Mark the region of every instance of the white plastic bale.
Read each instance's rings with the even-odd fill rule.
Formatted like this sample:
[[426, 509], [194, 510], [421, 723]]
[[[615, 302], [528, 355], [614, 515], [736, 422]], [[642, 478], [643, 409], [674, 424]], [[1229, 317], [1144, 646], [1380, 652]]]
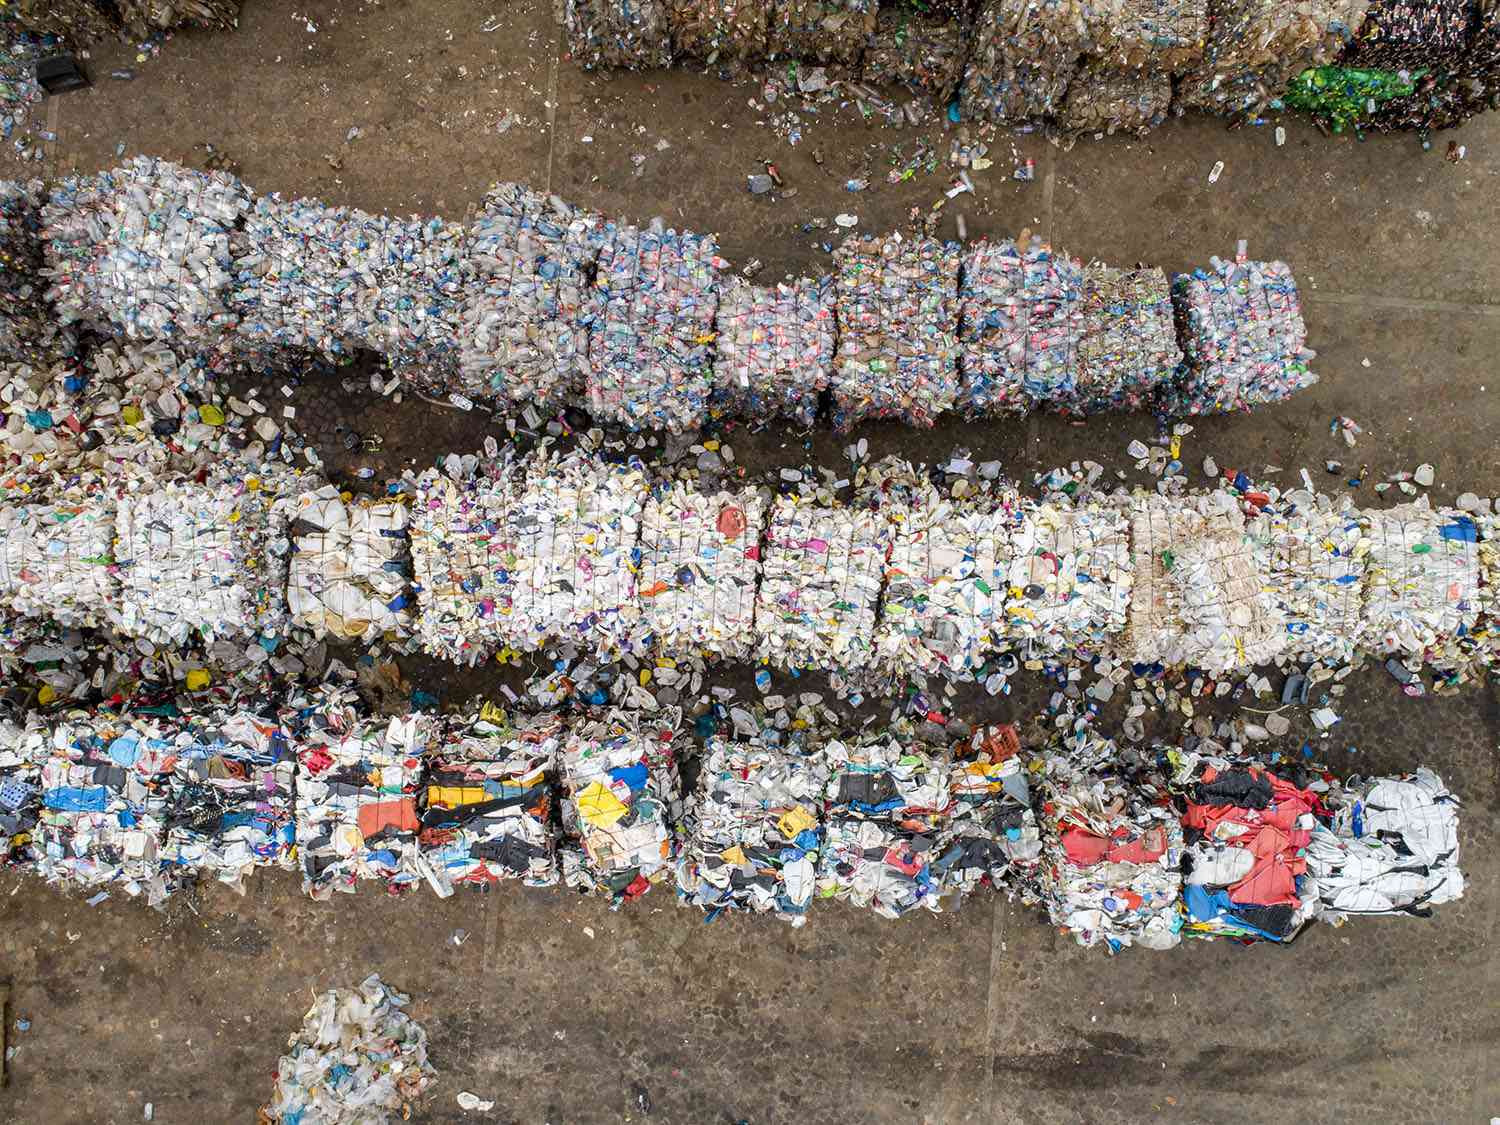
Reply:
[[563, 457], [547, 456], [528, 464], [503, 537], [515, 550], [515, 590], [510, 612], [497, 623], [505, 643], [521, 651], [538, 651], [553, 642], [572, 643], [608, 656], [626, 649], [637, 632], [640, 611], [633, 554], [637, 549], [648, 484], [644, 467], [638, 460], [612, 465], [578, 453]]
[[1359, 644], [1370, 652], [1423, 658], [1442, 667], [1458, 657], [1461, 638], [1476, 629], [1481, 603], [1478, 528], [1469, 514], [1446, 508], [1432, 509], [1426, 498], [1386, 510], [1366, 509], [1368, 545]]
[[1127, 625], [1134, 579], [1128, 521], [1124, 505], [1112, 499], [1092, 498], [1080, 504], [1028, 503], [1012, 534], [1006, 576], [1005, 635], [1055, 653], [1082, 647], [1097, 652], [1114, 648]]
[[651, 637], [655, 647], [672, 655], [692, 655], [705, 652], [729, 659], [746, 659], [753, 650], [756, 589], [760, 568], [760, 541], [766, 525], [767, 500], [758, 489], [705, 494], [680, 481], [655, 488], [646, 503], [641, 523], [638, 592], [640, 603], [640, 634]]
[[420, 476], [411, 515], [410, 536], [414, 590], [417, 602], [416, 634], [425, 652], [462, 664], [475, 665], [497, 650], [508, 630], [505, 620], [517, 597], [517, 571], [519, 563], [511, 516], [520, 488], [509, 465], [492, 465], [470, 478], [459, 480], [433, 469]]
[[877, 608], [895, 529], [889, 510], [827, 507], [793, 496], [783, 496], [773, 507], [763, 550], [762, 575], [756, 603], [755, 622], [759, 658], [786, 669], [858, 670], [867, 667], [873, 653]]
[[0, 603], [28, 616], [53, 618], [61, 624], [88, 626], [103, 623], [114, 595], [114, 579], [111, 573], [115, 527], [115, 507], [96, 480], [58, 477], [33, 493], [50, 498], [49, 503], [0, 505]]
[[305, 492], [293, 499], [287, 513], [292, 550], [289, 567], [288, 608], [293, 621], [321, 636], [372, 641], [384, 634], [407, 633], [411, 617], [408, 609], [410, 562], [407, 507], [397, 502], [375, 502], [362, 498], [345, 501], [334, 486], [327, 485], [313, 492]]
[[713, 379], [715, 399], [734, 412], [758, 419], [785, 416], [807, 427], [815, 423], [820, 393], [830, 385], [836, 341], [833, 277], [799, 279], [770, 287], [754, 286], [740, 277], [730, 276], [721, 294], [717, 313]]
[[1264, 562], [1268, 583], [1286, 621], [1289, 655], [1302, 660], [1322, 660], [1338, 666], [1353, 659], [1364, 613], [1363, 588], [1368, 542], [1364, 517], [1347, 497], [1334, 498], [1298, 491], [1285, 495], [1247, 521], [1247, 530]]

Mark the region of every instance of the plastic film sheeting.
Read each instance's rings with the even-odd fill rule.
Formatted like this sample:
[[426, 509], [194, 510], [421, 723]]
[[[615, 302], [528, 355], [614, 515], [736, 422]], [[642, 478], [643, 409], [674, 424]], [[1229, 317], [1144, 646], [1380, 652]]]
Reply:
[[408, 610], [410, 563], [407, 508], [399, 503], [350, 499], [347, 503], [332, 485], [296, 497], [288, 512], [292, 550], [289, 567], [288, 608], [294, 620], [321, 636], [372, 641], [384, 633], [405, 633], [411, 615]]
[[811, 427], [818, 411], [820, 392], [828, 387], [833, 366], [836, 338], [833, 278], [803, 278], [769, 287], [755, 286], [740, 278], [730, 276], [721, 295], [717, 315], [713, 381], [715, 397], [738, 413], [757, 418], [785, 416]]

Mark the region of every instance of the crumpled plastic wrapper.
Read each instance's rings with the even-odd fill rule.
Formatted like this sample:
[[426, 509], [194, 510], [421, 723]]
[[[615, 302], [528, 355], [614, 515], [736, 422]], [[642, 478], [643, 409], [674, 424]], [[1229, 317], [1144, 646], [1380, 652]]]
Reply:
[[962, 78], [970, 40], [970, 30], [963, 22], [925, 15], [914, 9], [887, 7], [879, 12], [875, 33], [863, 55], [862, 76], [864, 81], [878, 84], [905, 85], [915, 92], [929, 94], [937, 104], [947, 105]]
[[1182, 72], [1201, 59], [1210, 32], [1208, 0], [1091, 0], [1088, 6], [1087, 21], [1090, 55], [1114, 70], [1156, 73], [1165, 76]]
[[346, 502], [333, 485], [294, 497], [286, 511], [292, 548], [287, 592], [288, 610], [297, 623], [312, 630], [314, 635], [372, 642], [382, 635], [408, 632], [411, 563], [407, 508], [399, 502], [373, 502], [357, 497]]
[[977, 242], [964, 257], [960, 327], [962, 387], [958, 397], [959, 406], [971, 417], [1023, 413], [1039, 403], [1070, 402], [1076, 387], [1079, 339], [1083, 326], [1083, 269], [1078, 261], [1033, 237], [1023, 250], [1010, 240]]
[[825, 758], [812, 747], [763, 735], [746, 742], [715, 736], [708, 743], [688, 821], [692, 825], [677, 860], [676, 874], [679, 902], [713, 913], [723, 910], [770, 913], [794, 926], [803, 926], [816, 889], [817, 867], [822, 844], [821, 811], [829, 771]]
[[1134, 580], [1129, 522], [1123, 505], [1111, 499], [1091, 498], [1066, 506], [1049, 502], [1028, 503], [1012, 532], [1007, 560], [1005, 618], [1001, 633], [1010, 643], [1027, 642], [1053, 654], [1081, 648], [1096, 652], [1114, 649], [1127, 626]]
[[979, 7], [975, 25], [973, 48], [960, 93], [963, 118], [1007, 125], [1020, 124], [1051, 116], [1060, 104], [1088, 42], [1087, 6], [1079, 0], [985, 0]]
[[103, 622], [116, 593], [112, 574], [115, 507], [96, 479], [60, 478], [42, 479], [26, 491], [28, 495], [49, 500], [45, 503], [10, 502], [0, 506], [0, 603], [28, 616], [49, 617], [65, 625], [95, 626]]
[[641, 632], [660, 651], [674, 655], [712, 654], [725, 659], [748, 659], [755, 644], [754, 622], [757, 582], [760, 570], [760, 542], [766, 526], [767, 498], [759, 489], [705, 494], [681, 482], [658, 485], [647, 500], [641, 522], [637, 588]]
[[431, 757], [425, 782], [419, 840], [425, 876], [443, 898], [457, 886], [487, 887], [506, 879], [521, 880], [527, 886], [548, 887], [559, 883], [556, 834], [551, 819], [558, 755], [564, 736], [563, 720], [557, 713], [509, 719], [487, 707], [479, 714], [454, 722], [450, 736]]
[[48, 337], [55, 319], [43, 296], [42, 272], [44, 265], [42, 234], [42, 209], [47, 189], [39, 179], [23, 183], [0, 180], [0, 359], [37, 358], [37, 344]]
[[304, 1017], [304, 1026], [288, 1038], [287, 1051], [278, 1061], [276, 1080], [269, 1104], [259, 1111], [263, 1120], [279, 1124], [296, 1122], [305, 1125], [359, 1125], [409, 1117], [411, 1104], [418, 1100], [436, 1074], [427, 1061], [427, 1032], [402, 1010], [410, 998], [387, 987], [375, 973], [353, 990], [332, 989], [319, 995]]
[[223, 172], [201, 173], [155, 158], [139, 157], [127, 164], [89, 177], [71, 177], [53, 184], [42, 214], [49, 287], [46, 293], [63, 325], [73, 323], [134, 339], [159, 339], [208, 346], [235, 330], [237, 316], [230, 296], [235, 266], [231, 240], [253, 204], [248, 187]]
[[560, 755], [560, 776], [563, 789], [562, 823], [566, 844], [561, 853], [564, 882], [570, 889], [611, 898], [617, 903], [636, 898], [672, 874], [676, 848], [674, 825], [681, 811], [681, 785], [674, 742], [681, 715], [674, 710], [651, 717], [634, 711], [614, 710], [584, 717], [570, 725]]
[[1305, 347], [1306, 333], [1296, 283], [1286, 263], [1248, 261], [1243, 242], [1233, 262], [1212, 257], [1212, 267], [1173, 277], [1173, 293], [1184, 359], [1178, 384], [1163, 391], [1162, 405], [1169, 413], [1195, 415], [1247, 410], [1284, 399], [1318, 380], [1307, 364], [1315, 355]]
[[1263, 558], [1268, 589], [1276, 599], [1289, 633], [1288, 653], [1299, 659], [1323, 660], [1337, 667], [1353, 660], [1364, 611], [1363, 588], [1368, 540], [1363, 516], [1347, 497], [1335, 498], [1296, 490], [1276, 499], [1247, 522], [1247, 531]]
[[670, 0], [668, 17], [675, 53], [680, 57], [700, 60], [711, 65], [753, 61], [765, 56], [767, 49], [771, 0]]
[[391, 718], [364, 718], [344, 702], [335, 700], [300, 718], [300, 729], [294, 729], [299, 766], [296, 781], [296, 838], [304, 891], [315, 900], [327, 901], [333, 892], [354, 893], [360, 880], [380, 881], [392, 892], [409, 889], [422, 880], [418, 840], [420, 825], [418, 806], [425, 758], [440, 741], [440, 722], [433, 716], [418, 712]]
[[1459, 634], [1473, 632], [1481, 604], [1478, 528], [1470, 514], [1444, 508], [1434, 510], [1425, 498], [1389, 509], [1365, 509], [1369, 546], [1366, 561], [1364, 599], [1359, 645], [1373, 652], [1423, 658], [1441, 667], [1457, 655]]
[[932, 865], [950, 840], [950, 761], [945, 751], [908, 738], [896, 731], [849, 741], [831, 740], [824, 751], [830, 772], [825, 799], [825, 843], [818, 869], [818, 897], [839, 899], [889, 918], [896, 918], [922, 906], [935, 913], [941, 910], [942, 885]]
[[575, 63], [584, 68], [653, 69], [670, 67], [673, 61], [668, 4], [663, 0], [564, 0], [564, 19], [569, 53]]
[[539, 410], [553, 411], [579, 398], [586, 376], [588, 331], [598, 314], [598, 295], [591, 285], [603, 222], [601, 216], [512, 183], [501, 183], [489, 190], [480, 213], [469, 223], [465, 289], [463, 295], [458, 387], [468, 396], [493, 396], [508, 405], [534, 404]]
[[905, 242], [898, 233], [885, 238], [849, 239], [836, 250], [838, 344], [831, 386], [836, 404], [836, 421], [842, 428], [870, 418], [895, 418], [914, 426], [931, 427], [939, 414], [953, 408], [958, 396], [958, 286], [960, 248], [928, 237]]
[[715, 399], [736, 413], [761, 420], [783, 415], [805, 426], [813, 426], [819, 407], [819, 396], [830, 384], [836, 343], [836, 322], [833, 277], [803, 278], [769, 287], [757, 286], [731, 275], [720, 295], [717, 315], [713, 378]]
[[1165, 72], [1137, 73], [1091, 62], [1080, 68], [1074, 76], [1056, 113], [1057, 126], [1064, 132], [1072, 134], [1123, 133], [1144, 136], [1167, 119], [1173, 89], [1170, 78]]
[[590, 409], [596, 418], [634, 429], [662, 429], [676, 433], [698, 428], [707, 418], [713, 361], [714, 322], [718, 301], [718, 273], [724, 265], [713, 237], [665, 229], [657, 219], [648, 229], [608, 226], [604, 234], [595, 283], [603, 313], [589, 328], [589, 369], [587, 388]]
[[1053, 401], [1053, 407], [1071, 414], [1088, 415], [1112, 411], [1137, 411], [1150, 408], [1158, 389], [1174, 379], [1182, 357], [1177, 340], [1169, 285], [1164, 271], [1154, 268], [1120, 269], [1093, 262], [1083, 269], [1080, 303], [1082, 324], [1076, 347], [1076, 377], [1072, 393]]
[[781, 667], [853, 670], [864, 668], [870, 660], [881, 588], [894, 533], [890, 511], [865, 508], [827, 507], [796, 496], [783, 496], [773, 508], [765, 542], [755, 619], [759, 658]]
[[949, 843], [932, 863], [942, 882], [944, 894], [956, 896], [960, 904], [986, 884], [1028, 904], [1039, 901], [1037, 882], [1041, 857], [1041, 834], [1031, 804], [1028, 778], [1018, 739], [1008, 741], [1000, 730], [980, 728], [966, 741], [955, 743], [949, 786], [951, 797]]
[[872, 0], [772, 0], [769, 23], [768, 47], [771, 58], [851, 65], [859, 61], [869, 39], [876, 31], [878, 4]]

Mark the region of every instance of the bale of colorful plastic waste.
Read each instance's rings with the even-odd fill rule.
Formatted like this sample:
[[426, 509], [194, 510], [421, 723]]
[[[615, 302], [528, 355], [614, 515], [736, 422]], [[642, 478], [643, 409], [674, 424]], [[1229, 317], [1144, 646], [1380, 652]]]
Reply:
[[1010, 548], [1003, 588], [1007, 591], [1001, 635], [1009, 646], [1036, 653], [1101, 652], [1115, 649], [1128, 625], [1134, 579], [1130, 553], [1130, 525], [1123, 501], [1095, 495], [1066, 506], [1047, 500], [1024, 502], [1010, 536]]
[[954, 743], [949, 788], [951, 797], [949, 842], [934, 859], [931, 867], [941, 881], [944, 896], [953, 896], [959, 904], [986, 885], [1028, 905], [1039, 902], [1038, 885], [1042, 846], [1020, 742], [1012, 726], [977, 728], [969, 738]]
[[576, 63], [585, 68], [651, 69], [670, 67], [673, 59], [668, 7], [664, 0], [564, 0], [564, 19], [569, 53]]
[[1210, 32], [1208, 0], [1094, 0], [1086, 8], [1089, 60], [1115, 71], [1169, 76], [1184, 72], [1201, 59]]
[[1076, 376], [1071, 394], [1056, 396], [1051, 407], [1067, 414], [1089, 415], [1114, 411], [1136, 411], [1149, 408], [1160, 387], [1174, 378], [1183, 357], [1177, 340], [1169, 283], [1163, 270], [1154, 268], [1120, 269], [1096, 262], [1083, 268], [1080, 298], [1081, 325], [1076, 348]]
[[733, 413], [757, 419], [785, 416], [805, 426], [813, 426], [819, 407], [819, 395], [830, 385], [837, 341], [834, 278], [826, 275], [820, 279], [804, 278], [759, 287], [737, 276], [729, 277], [720, 295], [715, 323], [716, 335], [713, 363], [714, 402]]
[[679, 58], [699, 60], [710, 65], [757, 61], [767, 53], [771, 4], [770, 0], [670, 0], [668, 18], [674, 51]]
[[1172, 88], [1170, 76], [1161, 72], [1137, 73], [1089, 62], [1076, 72], [1055, 112], [1058, 129], [1072, 137], [1100, 133], [1111, 135], [1120, 132], [1143, 136], [1165, 121], [1170, 107]]
[[1022, 124], [1051, 117], [1059, 106], [1088, 43], [1087, 5], [1075, 0], [987, 0], [979, 6], [974, 28], [974, 42], [960, 92], [961, 112], [966, 119], [1004, 124]]
[[1308, 113], [1335, 134], [1373, 124], [1378, 120], [1380, 107], [1386, 103], [1413, 95], [1423, 71], [1406, 74], [1390, 71], [1334, 66], [1313, 68], [1305, 71], [1294, 80], [1283, 97], [1288, 108]]
[[877, 18], [877, 27], [863, 55], [862, 74], [864, 81], [879, 84], [902, 85], [917, 93], [930, 95], [937, 104], [945, 105], [956, 90], [962, 77], [971, 39], [967, 22], [926, 15], [916, 8], [882, 7]]
[[350, 498], [347, 502], [331, 484], [314, 491], [301, 493], [289, 502], [286, 515], [291, 546], [287, 594], [289, 616], [319, 637], [330, 635], [338, 639], [372, 641], [385, 634], [400, 634], [408, 631], [411, 564], [407, 506], [397, 502]]
[[1364, 509], [1368, 541], [1357, 644], [1371, 653], [1421, 659], [1441, 668], [1463, 661], [1466, 637], [1474, 631], [1485, 596], [1481, 588], [1479, 528], [1471, 514], [1448, 508], [1433, 508], [1426, 497], [1388, 509]]

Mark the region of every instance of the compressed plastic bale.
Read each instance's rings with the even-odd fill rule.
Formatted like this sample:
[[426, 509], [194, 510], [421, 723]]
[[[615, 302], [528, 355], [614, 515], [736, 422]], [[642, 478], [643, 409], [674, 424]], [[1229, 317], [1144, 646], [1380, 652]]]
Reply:
[[876, 30], [878, 4], [871, 0], [772, 0], [769, 22], [768, 51], [773, 58], [852, 65], [858, 62], [869, 38]]
[[1306, 333], [1295, 279], [1286, 263], [1249, 261], [1242, 242], [1234, 262], [1211, 258], [1212, 267], [1173, 277], [1173, 297], [1184, 358], [1178, 381], [1163, 391], [1162, 405], [1168, 412], [1195, 415], [1245, 410], [1284, 399], [1318, 381], [1307, 365], [1315, 354], [1305, 347]]
[[1247, 522], [1247, 531], [1264, 558], [1269, 589], [1277, 602], [1289, 633], [1288, 652], [1297, 659], [1325, 661], [1336, 666], [1349, 662], [1354, 656], [1364, 609], [1362, 589], [1369, 543], [1363, 517], [1347, 497], [1335, 499], [1299, 490], [1278, 498]]
[[156, 158], [138, 157], [129, 164], [88, 177], [71, 177], [54, 184], [42, 212], [49, 284], [47, 295], [63, 324], [78, 323], [135, 339], [160, 339], [208, 346], [235, 329], [237, 317], [230, 298], [234, 266], [231, 239], [252, 205], [249, 190], [237, 179], [223, 172], [201, 173]]
[[979, 6], [975, 24], [973, 47], [960, 92], [961, 108], [965, 119], [1019, 125], [1051, 116], [1060, 103], [1088, 42], [1087, 6], [1078, 0], [986, 0]]
[[1071, 414], [1089, 415], [1109, 411], [1148, 409], [1159, 389], [1172, 380], [1183, 357], [1177, 342], [1169, 284], [1163, 270], [1152, 268], [1124, 270], [1093, 262], [1084, 268], [1080, 299], [1081, 322], [1076, 350], [1076, 378], [1072, 393], [1052, 400], [1055, 408]]
[[1086, 745], [1056, 746], [1044, 752], [1031, 768], [1043, 855], [1036, 885], [1051, 921], [1083, 947], [1104, 946], [1112, 953], [1132, 944], [1157, 951], [1179, 945], [1183, 829], [1161, 779], [1153, 774], [1121, 770], [1114, 745], [1089, 733]]
[[877, 610], [894, 531], [890, 513], [866, 508], [827, 507], [795, 496], [783, 496], [773, 507], [762, 553], [762, 574], [756, 602], [755, 627], [759, 658], [785, 669], [858, 669], [866, 667], [873, 652]]
[[785, 416], [807, 427], [815, 423], [820, 393], [829, 386], [836, 344], [836, 321], [833, 277], [803, 278], [769, 287], [756, 286], [731, 275], [721, 293], [717, 312], [713, 380], [715, 399], [732, 411], [758, 419]]
[[646, 230], [633, 227], [608, 227], [602, 246], [595, 283], [603, 313], [589, 328], [588, 401], [596, 418], [634, 429], [664, 429], [675, 433], [696, 428], [706, 420], [711, 381], [714, 322], [718, 298], [718, 272], [723, 264], [713, 237], [660, 229], [659, 220]]
[[770, 742], [763, 736], [744, 742], [716, 736], [709, 740], [688, 819], [691, 826], [680, 850], [675, 874], [680, 903], [714, 913], [723, 909], [770, 914], [795, 926], [803, 925], [816, 888], [817, 867], [822, 847], [821, 813], [829, 766], [821, 753], [797, 743]]
[[184, 26], [231, 30], [237, 27], [241, 0], [115, 0], [122, 21], [132, 36], [143, 38], [155, 31], [162, 31]]
[[523, 651], [538, 650], [557, 640], [609, 655], [627, 648], [636, 631], [639, 615], [635, 561], [648, 485], [643, 465], [637, 460], [621, 464], [604, 463], [579, 453], [562, 458], [546, 457], [529, 464], [503, 533], [506, 544], [514, 544], [514, 595], [509, 609], [496, 624], [507, 645]]
[[957, 680], [972, 680], [1005, 641], [1005, 591], [1011, 536], [1019, 522], [1020, 499], [1013, 493], [968, 501], [955, 499], [932, 486], [922, 489], [894, 531], [874, 640], [874, 661], [885, 674], [900, 681], [916, 673], [939, 674]]
[[673, 46], [677, 57], [697, 59], [712, 65], [761, 59], [767, 52], [771, 0], [670, 0], [668, 16]]
[[1127, 627], [1134, 581], [1128, 519], [1122, 503], [1092, 497], [1069, 506], [1043, 501], [1024, 505], [1012, 534], [1004, 583], [1006, 591], [1004, 632], [1013, 642], [1033, 645], [1056, 654], [1080, 648], [1096, 652], [1111, 650]]
[[575, 62], [586, 69], [606, 68], [649, 69], [670, 67], [673, 61], [668, 4], [659, 0], [564, 0], [564, 19], [569, 53]]
[[757, 489], [704, 494], [681, 482], [657, 486], [646, 502], [641, 522], [637, 587], [641, 632], [658, 650], [675, 655], [711, 654], [728, 659], [747, 659], [753, 651], [756, 592], [760, 568], [760, 541], [766, 525], [767, 498]]
[[1166, 120], [1173, 90], [1169, 76], [1159, 72], [1137, 73], [1091, 62], [1081, 67], [1075, 75], [1056, 113], [1057, 126], [1064, 132], [1077, 134], [1122, 132], [1143, 136]]
[[246, 639], [277, 634], [286, 625], [286, 527], [276, 508], [272, 483], [229, 469], [202, 482], [170, 479], [119, 495], [116, 508], [115, 558], [118, 587], [109, 612], [109, 624], [122, 634], [161, 644], [182, 645], [195, 636], [209, 643], [218, 639]]
[[1361, 29], [1369, 4], [1364, 0], [1209, 0], [1209, 34], [1202, 61], [1183, 75], [1175, 87], [1179, 106], [1240, 119], [1256, 116], [1280, 98], [1292, 81], [1307, 68], [1331, 64]]
[[209, 878], [245, 893], [244, 880], [260, 866], [294, 870], [295, 827], [293, 809], [296, 757], [290, 741], [276, 718], [245, 709], [216, 710], [188, 715], [164, 735], [175, 758], [160, 857], [166, 879], [172, 884]]
[[1365, 509], [1368, 542], [1359, 643], [1370, 652], [1424, 658], [1441, 667], [1457, 656], [1461, 638], [1475, 629], [1482, 601], [1477, 526], [1470, 515], [1447, 508], [1432, 509], [1425, 498], [1387, 510]]
[[37, 354], [39, 344], [48, 337], [51, 312], [43, 298], [46, 285], [43, 277], [44, 261], [41, 213], [46, 190], [40, 180], [26, 182], [0, 181], [0, 358], [19, 359]]
[[410, 535], [414, 592], [417, 604], [416, 635], [425, 652], [462, 664], [473, 665], [491, 656], [506, 634], [505, 618], [517, 596], [516, 577], [519, 560], [511, 515], [520, 489], [508, 466], [488, 465], [480, 472], [460, 480], [434, 469], [420, 476], [411, 513]]
[[23, 725], [8, 721], [0, 721], [0, 865], [11, 867], [34, 867], [38, 858], [39, 837], [37, 827], [42, 811], [42, 767], [50, 753], [50, 740], [43, 735], [45, 726], [33, 712]]
[[319, 636], [372, 641], [387, 633], [400, 634], [408, 631], [411, 570], [408, 509], [401, 503], [352, 499], [346, 502], [333, 485], [327, 485], [315, 491], [302, 493], [291, 501], [287, 514], [291, 544], [287, 598], [292, 620]]
[[1183, 631], [1182, 644], [1183, 662], [1217, 675], [1273, 661], [1290, 643], [1285, 619], [1273, 594], [1268, 590], [1266, 574], [1244, 529], [1213, 528], [1189, 537], [1174, 549], [1168, 578], [1177, 586]]
[[939, 414], [955, 407], [959, 384], [957, 347], [959, 246], [929, 238], [906, 241], [898, 233], [884, 239], [849, 239], [836, 250], [838, 344], [831, 385], [840, 427], [871, 418], [896, 418], [914, 426], [931, 427]]
[[926, 15], [914, 9], [883, 7], [879, 13], [875, 32], [864, 53], [862, 65], [862, 80], [872, 83], [907, 86], [915, 92], [928, 94], [941, 104], [946, 104], [957, 88], [962, 77], [970, 40], [968, 29], [963, 22]]
[[1090, 55], [1113, 70], [1168, 75], [1180, 73], [1201, 59], [1209, 33], [1208, 0], [1092, 0], [1088, 7], [1087, 22]]
[[1465, 54], [1475, 30], [1478, 0], [1372, 0], [1358, 33], [1345, 47], [1338, 61], [1343, 66], [1389, 71], [1449, 70]]
[[1330, 798], [1331, 818], [1314, 829], [1307, 850], [1307, 869], [1317, 895], [1318, 917], [1339, 926], [1350, 917], [1399, 914], [1427, 918], [1433, 907], [1461, 899], [1466, 883], [1459, 862], [1459, 800], [1436, 773], [1422, 766], [1412, 774], [1351, 780]]
[[681, 787], [674, 741], [680, 716], [674, 711], [654, 717], [623, 709], [584, 716], [570, 723], [560, 755], [560, 776], [563, 793], [562, 824], [567, 844], [561, 854], [564, 883], [571, 889], [620, 901], [636, 898], [673, 873], [676, 848], [674, 825], [681, 811]]
[[603, 220], [597, 215], [515, 184], [501, 183], [489, 190], [480, 213], [469, 224], [457, 386], [466, 396], [493, 396], [511, 407], [532, 404], [542, 410], [556, 410], [581, 395], [586, 375], [588, 331], [598, 314], [598, 295], [591, 285]]
[[38, 35], [53, 35], [79, 45], [85, 45], [117, 36], [120, 29], [119, 14], [114, 4], [108, 0], [15, 0], [11, 7], [18, 25]]
[[950, 762], [945, 750], [925, 745], [896, 732], [865, 736], [856, 741], [831, 740], [824, 749], [830, 773], [825, 798], [825, 841], [818, 868], [818, 897], [838, 899], [893, 919], [920, 907], [936, 912], [941, 910], [942, 884], [932, 865], [950, 839]]
[[1041, 834], [1032, 808], [1026, 768], [1013, 728], [1009, 728], [1010, 739], [1004, 738], [1006, 728], [980, 728], [970, 738], [955, 745], [949, 785], [951, 797], [949, 842], [931, 864], [941, 881], [944, 895], [954, 896], [960, 903], [986, 885], [1027, 903], [1038, 902], [1037, 882], [1041, 857]]
[[1034, 237], [1023, 250], [1010, 240], [994, 243], [981, 239], [964, 257], [959, 335], [962, 382], [958, 404], [970, 416], [1024, 413], [1036, 405], [1071, 401], [1076, 386], [1079, 342], [1083, 323], [1083, 271], [1080, 263]]
[[96, 481], [56, 478], [31, 491], [33, 496], [50, 498], [48, 503], [0, 505], [0, 603], [28, 616], [49, 617], [65, 625], [97, 626], [105, 620], [116, 589], [112, 574], [115, 507]]
[[304, 892], [316, 900], [325, 901], [335, 892], [354, 893], [360, 881], [378, 881], [393, 893], [414, 887], [421, 879], [418, 803], [425, 759], [440, 737], [437, 718], [422, 713], [365, 719], [341, 703], [314, 711], [297, 731], [296, 838]]
[[456, 721], [448, 738], [430, 759], [422, 801], [420, 837], [421, 857], [430, 884], [444, 897], [463, 884], [485, 889], [503, 880], [519, 880], [529, 886], [555, 886], [559, 879], [556, 832], [552, 820], [557, 761], [564, 734], [562, 718], [555, 714], [508, 719], [486, 707], [481, 713]]
[[1449, 73], [1429, 73], [1421, 79], [1416, 93], [1410, 98], [1393, 104], [1380, 114], [1383, 123], [1395, 119], [1400, 126], [1437, 129], [1455, 127], [1477, 113], [1500, 107], [1500, 0], [1481, 0], [1475, 19], [1475, 30], [1468, 46], [1451, 65]]
[[1283, 99], [1288, 108], [1309, 113], [1334, 134], [1383, 124], [1389, 118], [1381, 110], [1381, 106], [1392, 105], [1398, 113], [1411, 104], [1418, 88], [1418, 80], [1404, 73], [1346, 67], [1317, 67], [1305, 70], [1291, 83]]

